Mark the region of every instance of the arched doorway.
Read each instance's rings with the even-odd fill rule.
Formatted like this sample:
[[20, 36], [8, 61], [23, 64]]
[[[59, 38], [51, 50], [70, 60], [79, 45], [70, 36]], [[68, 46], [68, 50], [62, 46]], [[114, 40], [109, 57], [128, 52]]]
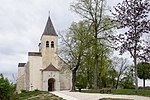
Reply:
[[50, 78], [48, 81], [48, 91], [54, 91], [54, 87], [55, 79], [54, 78]]

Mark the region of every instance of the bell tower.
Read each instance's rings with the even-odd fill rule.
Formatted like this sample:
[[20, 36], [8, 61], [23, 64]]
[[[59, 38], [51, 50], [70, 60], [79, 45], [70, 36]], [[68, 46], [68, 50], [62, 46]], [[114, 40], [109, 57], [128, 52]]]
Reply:
[[51, 20], [50, 16], [49, 15], [45, 29], [41, 37], [41, 43], [39, 45], [39, 51], [40, 51], [42, 55], [43, 69], [44, 69], [51, 64], [55, 66], [57, 69], [58, 65], [58, 35], [57, 35]]

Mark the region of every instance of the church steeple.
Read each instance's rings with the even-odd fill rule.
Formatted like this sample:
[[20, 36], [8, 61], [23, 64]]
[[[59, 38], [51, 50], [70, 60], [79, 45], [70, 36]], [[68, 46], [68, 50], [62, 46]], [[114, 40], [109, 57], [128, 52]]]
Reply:
[[48, 68], [46, 67], [50, 65], [51, 62], [54, 66], [58, 66], [58, 61], [56, 60], [58, 55], [58, 49], [57, 51], [58, 47], [58, 35], [57, 35], [52, 23], [51, 19], [50, 18], [49, 16], [47, 22], [47, 23], [44, 31], [40, 40], [41, 40], [41, 42], [39, 46], [39, 50], [41, 53], [42, 54], [43, 68]]
[[45, 29], [43, 33], [43, 35], [48, 35], [55, 36], [59, 36], [57, 35], [51, 20], [49, 15], [48, 19]]

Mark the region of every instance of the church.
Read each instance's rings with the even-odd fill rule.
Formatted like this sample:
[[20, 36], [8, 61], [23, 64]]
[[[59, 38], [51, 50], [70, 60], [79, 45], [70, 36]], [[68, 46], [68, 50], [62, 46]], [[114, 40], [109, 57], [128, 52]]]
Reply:
[[41, 40], [40, 38], [41, 43], [39, 43], [39, 51], [35, 52], [28, 52], [28, 61], [25, 63], [19, 63], [18, 66], [18, 74], [17, 87], [17, 91], [20, 92], [22, 90], [32, 91], [36, 90], [47, 91], [53, 91], [66, 90], [70, 90], [72, 86], [72, 74], [70, 68], [70, 66], [61, 59], [58, 54], [58, 36], [55, 30], [50, 17], [49, 16], [46, 24], [45, 29], [42, 35], [41, 36]]

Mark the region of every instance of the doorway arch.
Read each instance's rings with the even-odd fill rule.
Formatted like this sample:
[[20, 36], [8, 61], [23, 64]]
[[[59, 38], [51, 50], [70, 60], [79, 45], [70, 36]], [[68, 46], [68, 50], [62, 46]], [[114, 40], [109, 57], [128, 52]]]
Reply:
[[48, 81], [48, 91], [54, 91], [54, 89], [55, 79], [54, 78], [50, 78]]

